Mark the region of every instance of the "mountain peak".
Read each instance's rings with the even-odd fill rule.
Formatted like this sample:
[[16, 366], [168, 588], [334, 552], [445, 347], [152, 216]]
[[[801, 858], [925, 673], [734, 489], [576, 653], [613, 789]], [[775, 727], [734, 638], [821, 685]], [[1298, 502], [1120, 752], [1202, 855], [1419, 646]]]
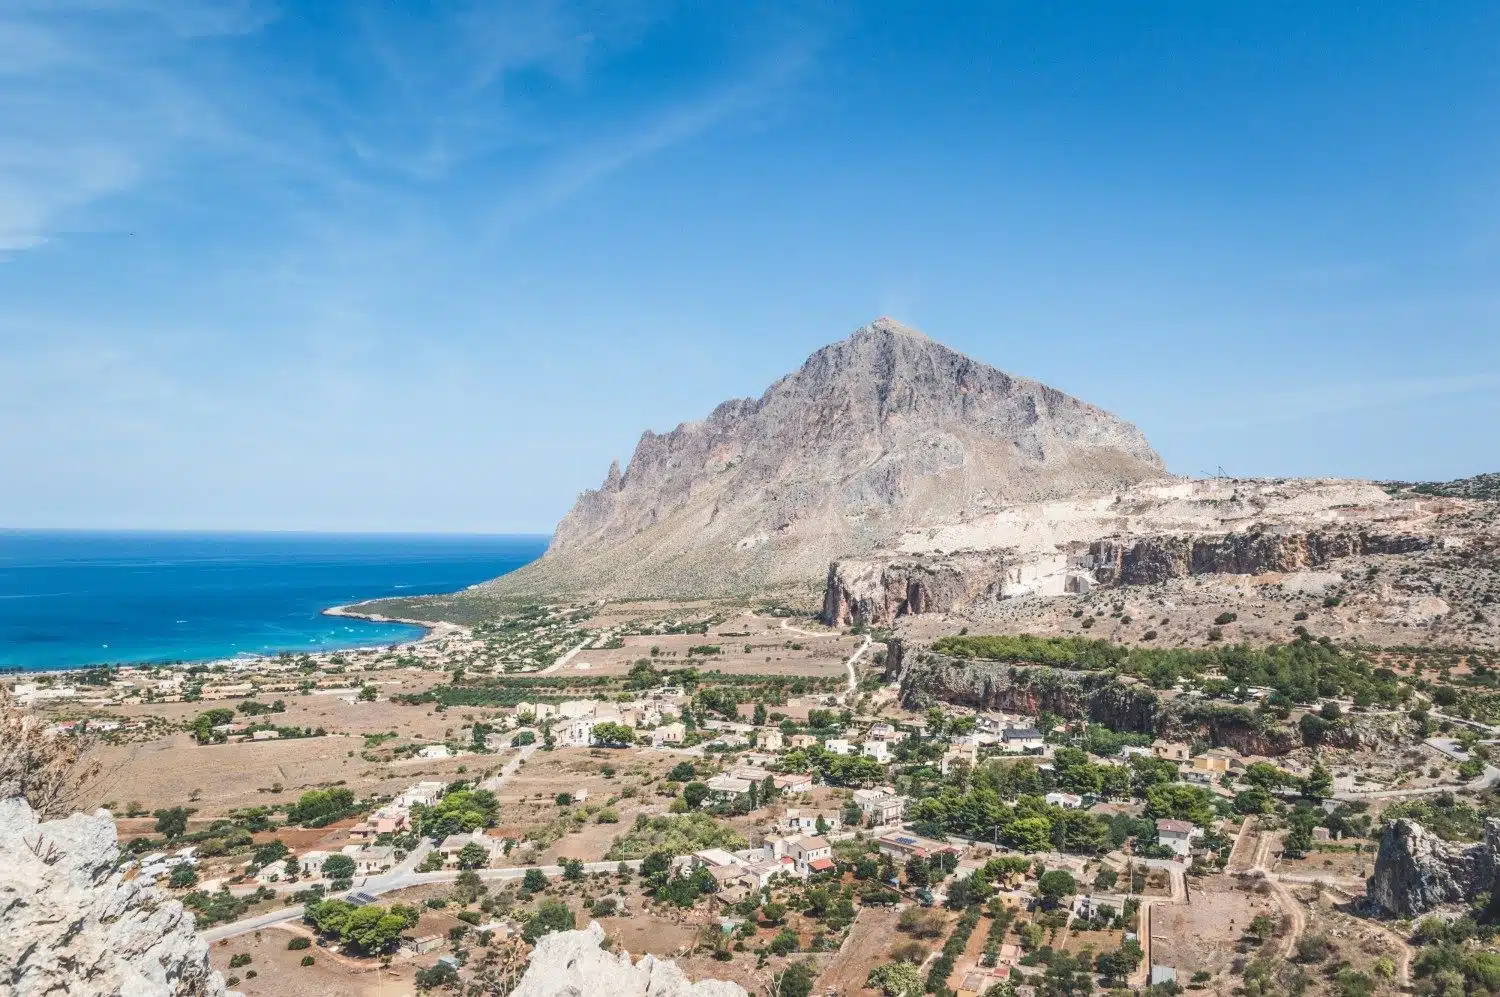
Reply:
[[881, 317], [812, 355], [799, 369], [776, 381], [760, 398], [725, 401], [705, 421], [685, 423], [665, 434], [644, 433], [623, 475], [613, 466], [602, 489], [586, 491], [558, 527], [544, 559], [496, 583], [506, 589], [590, 590], [607, 594], [654, 595], [718, 594], [821, 579], [830, 561], [895, 543], [904, 532], [955, 522], [1009, 503], [1056, 498], [1132, 485], [1165, 474], [1162, 462], [1136, 427], [1051, 387], [979, 363], [890, 318]]

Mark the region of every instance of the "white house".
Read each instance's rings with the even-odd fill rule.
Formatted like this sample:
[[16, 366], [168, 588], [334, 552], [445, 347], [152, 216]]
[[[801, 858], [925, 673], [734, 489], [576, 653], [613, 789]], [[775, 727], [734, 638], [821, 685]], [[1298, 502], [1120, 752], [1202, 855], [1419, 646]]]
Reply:
[[1083, 798], [1077, 794], [1053, 791], [1045, 795], [1045, 802], [1050, 805], [1059, 806], [1066, 809], [1080, 809], [1083, 804]]
[[1010, 727], [1005, 729], [1002, 735], [1002, 742], [1005, 750], [1013, 752], [1040, 750], [1045, 745], [1044, 735], [1034, 728], [1020, 728]]
[[391, 846], [372, 846], [363, 848], [354, 856], [355, 875], [364, 876], [377, 874], [395, 865], [394, 850]]
[[790, 855], [799, 870], [804, 873], [824, 871], [834, 868], [834, 864], [831, 858], [831, 845], [825, 838], [805, 835], [789, 839]]
[[[820, 811], [794, 809], [788, 809], [780, 825], [781, 829], [789, 835], [808, 834], [825, 834], [839, 831], [842, 827], [842, 817], [835, 811]], [[823, 823], [822, 830], [818, 828], [819, 818]]]
[[415, 805], [431, 806], [437, 803], [443, 796], [445, 785], [442, 781], [421, 781], [407, 788], [393, 801], [393, 805], [409, 809]]
[[706, 784], [711, 793], [723, 797], [732, 797], [748, 792], [752, 784], [751, 780], [725, 774], [719, 774], [707, 780]]
[[324, 851], [316, 850], [305, 853], [299, 857], [300, 868], [303, 875], [313, 878], [321, 878], [324, 861], [328, 858], [330, 853]]
[[1171, 819], [1159, 819], [1156, 823], [1158, 843], [1170, 849], [1179, 857], [1186, 858], [1191, 856], [1193, 839], [1202, 835], [1202, 831], [1190, 822]]
[[652, 732], [653, 746], [673, 746], [681, 744], [686, 733], [684, 724], [677, 722], [661, 725]]
[[893, 724], [885, 722], [879, 722], [872, 725], [869, 734], [869, 739], [881, 741], [894, 740], [896, 736], [896, 730]]
[[843, 739], [828, 739], [823, 742], [823, 747], [825, 751], [843, 756], [849, 756], [856, 754], [856, 748], [850, 741]]
[[875, 827], [898, 823], [904, 815], [906, 804], [906, 798], [895, 794], [887, 787], [855, 790], [853, 796], [854, 801], [864, 815], [869, 826]]
[[883, 740], [872, 740], [864, 743], [862, 747], [862, 753], [866, 756], [870, 757], [883, 764], [887, 763], [890, 759], [890, 742]]
[[424, 759], [442, 759], [450, 757], [452, 753], [446, 745], [429, 745], [419, 750], [418, 756]]
[[559, 743], [566, 746], [583, 747], [589, 746], [592, 740], [592, 731], [596, 721], [592, 715], [564, 720], [553, 727], [554, 736]]
[[773, 783], [780, 792], [786, 794], [798, 795], [810, 792], [813, 784], [811, 775], [803, 773], [786, 773], [773, 776]]

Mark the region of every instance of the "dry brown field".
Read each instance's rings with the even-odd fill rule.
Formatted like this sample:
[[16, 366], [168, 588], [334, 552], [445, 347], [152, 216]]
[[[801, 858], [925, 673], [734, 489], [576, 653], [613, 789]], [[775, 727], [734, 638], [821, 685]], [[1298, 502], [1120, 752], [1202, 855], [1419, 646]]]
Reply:
[[[416, 963], [398, 955], [390, 970], [382, 970], [377, 959], [356, 959], [344, 956], [329, 948], [316, 945], [304, 950], [287, 950], [287, 943], [299, 934], [310, 935], [299, 925], [292, 927], [278, 926], [211, 945], [210, 952], [212, 965], [227, 977], [236, 976], [240, 980], [232, 987], [248, 997], [396, 997], [412, 993]], [[228, 967], [231, 956], [250, 954], [251, 964], [233, 969]], [[301, 966], [302, 958], [311, 955], [314, 960], [313, 966]], [[434, 962], [437, 952], [421, 958], [423, 963]]]
[[1236, 946], [1255, 916], [1263, 913], [1279, 919], [1282, 914], [1273, 897], [1241, 889], [1232, 876], [1211, 876], [1191, 879], [1189, 885], [1190, 902], [1185, 904], [1160, 904], [1152, 907], [1153, 963], [1176, 967], [1179, 978], [1185, 980], [1195, 972], [1204, 971], [1217, 974], [1228, 968], [1235, 955]]
[[815, 993], [827, 987], [835, 988], [839, 994], [873, 994], [878, 992], [864, 987], [871, 969], [890, 960], [890, 951], [894, 945], [906, 939], [895, 928], [900, 913], [894, 908], [861, 908], [842, 948], [829, 960], [815, 986]]

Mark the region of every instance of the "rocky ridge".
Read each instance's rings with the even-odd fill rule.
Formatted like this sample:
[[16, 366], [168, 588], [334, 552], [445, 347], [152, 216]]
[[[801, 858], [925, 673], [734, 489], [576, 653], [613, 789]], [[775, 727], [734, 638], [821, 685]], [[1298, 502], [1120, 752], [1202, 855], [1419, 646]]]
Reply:
[[[1468, 514], [1473, 504], [1442, 498], [1396, 501], [1373, 483], [1356, 481], [1215, 479], [1167, 484], [1147, 483], [1111, 494], [1012, 506], [981, 518], [907, 533], [894, 551], [871, 557], [840, 559], [830, 565], [825, 583], [823, 621], [830, 625], [890, 625], [900, 617], [935, 612], [984, 616], [1001, 602], [1031, 596], [1086, 595], [1098, 589], [1160, 585], [1201, 576], [1309, 576], [1350, 559], [1449, 551], [1482, 553], [1493, 539], [1492, 526]], [[1411, 606], [1413, 616], [1442, 614], [1444, 605]]]
[[1370, 903], [1384, 912], [1401, 917], [1417, 915], [1444, 905], [1471, 901], [1482, 892], [1494, 892], [1500, 870], [1500, 819], [1490, 818], [1485, 821], [1483, 842], [1466, 847], [1445, 842], [1411, 819], [1403, 818], [1391, 822], [1382, 834], [1374, 870], [1367, 882], [1366, 894]]
[[611, 953], [602, 948], [606, 936], [597, 921], [592, 921], [586, 929], [554, 933], [541, 937], [531, 955], [527, 970], [511, 997], [593, 997], [598, 994], [613, 997], [748, 997], [746, 991], [735, 983], [711, 980], [689, 982], [674, 962], [646, 955], [633, 964], [628, 953]]
[[194, 918], [178, 901], [168, 899], [160, 890], [116, 869], [119, 851], [114, 822], [105, 811], [42, 822], [23, 799], [0, 799], [0, 926], [0, 977], [17, 997], [65, 994], [111, 994], [123, 997], [224, 997], [224, 977], [210, 967], [207, 945], [196, 932]]
[[1163, 463], [1136, 427], [1054, 388], [981, 364], [889, 319], [880, 319], [814, 354], [799, 370], [777, 381], [760, 398], [726, 401], [701, 422], [685, 423], [667, 434], [644, 433], [626, 469], [613, 465], [600, 488], [585, 492], [558, 526], [548, 552], [536, 563], [485, 586], [491, 595], [585, 590], [603, 595], [701, 596], [747, 592], [783, 585], [820, 585], [831, 561], [891, 548], [906, 533], [940, 523], [959, 522], [1011, 505], [1112, 490], [1165, 477]]

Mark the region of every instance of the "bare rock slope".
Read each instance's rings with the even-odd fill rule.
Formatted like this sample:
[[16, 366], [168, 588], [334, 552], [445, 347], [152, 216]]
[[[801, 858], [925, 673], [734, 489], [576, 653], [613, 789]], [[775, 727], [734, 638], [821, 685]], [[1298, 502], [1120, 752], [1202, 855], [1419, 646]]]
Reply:
[[66, 994], [105, 994], [123, 997], [221, 997], [226, 993], [223, 976], [210, 968], [207, 944], [196, 934], [194, 920], [181, 903], [115, 869], [119, 853], [114, 823], [107, 813], [73, 815], [63, 820], [41, 822], [23, 799], [0, 799], [0, 976], [6, 992], [21, 997]]
[[626, 470], [613, 465], [601, 488], [585, 492], [559, 525], [545, 558], [486, 586], [493, 593], [584, 591], [605, 595], [731, 595], [790, 583], [821, 584], [832, 560], [877, 551], [913, 529], [960, 521], [1013, 504], [1114, 489], [1165, 476], [1162, 462], [1136, 426], [1036, 381], [1010, 375], [971, 359], [885, 318], [814, 354], [801, 369], [775, 382], [761, 398], [725, 401], [704, 421], [683, 424], [667, 434], [644, 433]]
[[1414, 821], [1403, 818], [1392, 822], [1383, 833], [1373, 873], [1367, 883], [1367, 896], [1373, 905], [1391, 914], [1404, 917], [1426, 912], [1443, 905], [1469, 902], [1482, 892], [1489, 892], [1495, 887], [1500, 859], [1500, 820], [1486, 819], [1483, 842], [1466, 847], [1445, 842]]
[[746, 991], [737, 984], [712, 980], [689, 982], [674, 962], [647, 955], [634, 964], [627, 953], [616, 954], [603, 950], [604, 933], [598, 922], [591, 922], [587, 929], [548, 934], [539, 939], [525, 974], [511, 997], [587, 997], [604, 994], [610, 997], [747, 997]]

